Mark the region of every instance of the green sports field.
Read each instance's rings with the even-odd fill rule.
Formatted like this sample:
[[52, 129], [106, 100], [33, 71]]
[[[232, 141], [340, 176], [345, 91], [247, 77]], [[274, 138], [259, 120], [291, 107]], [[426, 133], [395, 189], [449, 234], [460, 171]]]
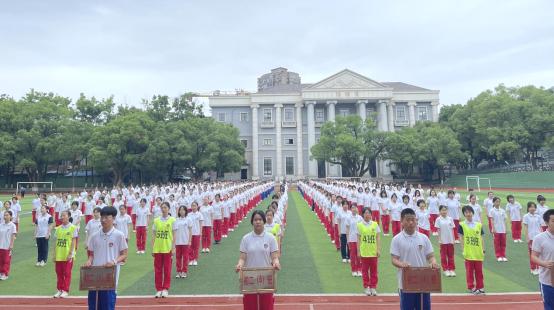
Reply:
[[[349, 266], [340, 262], [340, 256], [326, 234], [322, 226], [303, 200], [298, 192], [290, 192], [287, 219], [287, 230], [283, 241], [282, 268], [278, 275], [278, 293], [362, 293], [361, 278], [351, 278]], [[238, 256], [238, 248], [241, 237], [250, 230], [250, 224], [244, 220], [237, 229], [219, 245], [214, 245], [211, 254], [201, 254], [198, 266], [189, 267], [189, 277], [185, 279], [172, 279], [171, 294], [231, 294], [238, 293], [238, 279], [234, 269]], [[21, 216], [20, 233], [16, 241], [9, 280], [0, 283], [0, 295], [50, 295], [56, 292], [56, 280], [53, 263], [49, 262], [45, 267], [35, 267], [36, 257], [36, 248], [32, 237], [33, 231], [29, 213]], [[509, 236], [507, 254], [510, 261], [506, 263], [499, 263], [494, 260], [491, 238], [488, 233], [486, 237], [485, 285], [487, 292], [522, 292], [537, 291], [537, 278], [529, 273], [528, 256], [525, 244], [514, 244]], [[137, 255], [133, 236], [131, 236], [128, 263], [122, 267], [118, 291], [120, 295], [153, 295], [154, 289], [153, 259], [147, 250], [147, 255]], [[389, 246], [391, 237], [383, 237], [383, 255], [379, 263], [379, 277], [378, 292], [383, 293], [392, 293], [396, 291], [396, 270], [390, 263]], [[458, 278], [443, 278], [443, 291], [448, 293], [465, 292], [465, 270], [459, 246], [456, 246], [456, 259]], [[71, 295], [84, 295], [78, 289], [78, 267], [86, 260], [82, 240], [78, 252], [77, 261], [74, 267], [71, 289]], [[514, 193], [522, 205], [528, 200], [533, 200], [537, 193]], [[31, 197], [23, 201], [24, 212], [30, 210]], [[439, 261], [436, 237], [432, 238], [436, 251], [436, 256]], [[547, 193], [547, 202], [554, 201], [554, 195]], [[267, 207], [267, 201], [263, 201], [259, 208]], [[504, 199], [507, 192], [497, 193]], [[8, 197], [2, 196], [0, 200], [4, 200]], [[483, 192], [479, 198], [485, 198]]]
[[[496, 173], [484, 173], [482, 174], [478, 173], [468, 174], [471, 176], [478, 176], [482, 178], [490, 178], [491, 187], [496, 188], [534, 188], [541, 189], [552, 188], [554, 183], [554, 171], [539, 171], [537, 172], [518, 172]], [[447, 180], [448, 185], [460, 188], [466, 188], [466, 175], [459, 174], [461, 175], [454, 175]], [[488, 188], [488, 183], [484, 180], [480, 182], [482, 190]], [[472, 187], [477, 188], [477, 184], [475, 180], [470, 180], [469, 183], [470, 188]]]

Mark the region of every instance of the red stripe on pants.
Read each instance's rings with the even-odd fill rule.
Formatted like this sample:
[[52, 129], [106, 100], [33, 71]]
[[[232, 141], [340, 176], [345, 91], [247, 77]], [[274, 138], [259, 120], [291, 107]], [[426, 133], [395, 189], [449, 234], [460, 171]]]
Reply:
[[222, 234], [224, 235], [228, 235], [229, 225], [229, 219], [228, 217], [224, 217], [222, 229]]
[[193, 235], [191, 239], [191, 248], [189, 256], [190, 260], [198, 260], [199, 254], [200, 239], [200, 235]]
[[136, 229], [136, 242], [137, 250], [140, 251], [145, 251], [146, 239], [147, 238], [146, 233], [146, 226], [137, 226]]
[[506, 257], [506, 233], [495, 233], [494, 236], [494, 243], [495, 253], [497, 258], [502, 257]]
[[133, 227], [133, 230], [136, 230], [136, 214], [131, 214], [132, 223]]
[[351, 271], [353, 272], [357, 272], [361, 271], [361, 263], [360, 258], [358, 255], [358, 251], [357, 242], [348, 242], [350, 259], [351, 261]]
[[0, 274], [5, 274], [3, 275], [9, 276], [10, 269], [11, 263], [11, 257], [10, 250], [8, 249], [0, 249]]
[[155, 286], [157, 291], [169, 290], [171, 282], [172, 257], [172, 253], [155, 253], [154, 258]]
[[380, 212], [378, 211], [371, 211], [372, 216], [372, 220], [378, 223], [380, 222]]
[[203, 226], [202, 229], [202, 247], [203, 249], [207, 249], [211, 248], [211, 233], [212, 227], [210, 226]]
[[69, 261], [56, 261], [55, 264], [55, 269], [57, 277], [57, 289], [62, 291], [69, 292], [70, 285], [71, 281], [72, 272], [73, 260]]
[[190, 249], [189, 245], [177, 245], [175, 246], [176, 252], [176, 271], [179, 272], [188, 272], [189, 255], [189, 251]]
[[336, 224], [334, 225], [334, 229], [335, 245], [337, 250], [340, 249], [340, 235], [338, 227], [338, 224]]
[[236, 213], [231, 213], [230, 216], [230, 228], [234, 228], [237, 224], [237, 220]]
[[401, 228], [401, 222], [399, 221], [394, 221], [393, 219], [392, 224], [392, 228], [393, 236], [396, 236], [399, 232], [400, 234]]
[[450, 270], [448, 271], [453, 271], [455, 270], [454, 249], [454, 244], [440, 244], [441, 263], [443, 271]]
[[483, 261], [465, 260], [467, 289], [484, 289], [483, 275], [483, 271], [482, 269], [483, 265]]
[[435, 222], [438, 217], [438, 214], [430, 214], [430, 226], [432, 233], [437, 232], [437, 228], [435, 226]]
[[528, 249], [530, 257], [530, 269], [533, 270], [537, 269], [540, 267], [535, 263], [533, 262], [531, 258], [532, 248], [532, 240], [531, 240], [529, 241], [528, 242]]
[[362, 270], [362, 274], [363, 284], [364, 288], [376, 288], [378, 281], [378, 275], [377, 271], [378, 259], [377, 257], [361, 257]]
[[515, 240], [519, 240], [521, 239], [522, 223], [521, 221], [512, 221], [511, 225], [512, 231], [512, 239]]
[[214, 240], [217, 242], [221, 241], [222, 231], [221, 232], [222, 226], [222, 220], [220, 219], [218, 219], [213, 221], [213, 224]]
[[34, 224], [36, 220], [36, 210], [32, 210], [32, 223]]
[[273, 293], [265, 293], [263, 294], [243, 294], [243, 310], [274, 310], [274, 298]]
[[382, 227], [384, 235], [385, 234], [389, 234], [390, 224], [390, 215], [382, 215], [381, 218]]
[[459, 226], [459, 220], [454, 219], [453, 222], [454, 220], [455, 227], [453, 229], [455, 240], [459, 240], [459, 236], [458, 232]]

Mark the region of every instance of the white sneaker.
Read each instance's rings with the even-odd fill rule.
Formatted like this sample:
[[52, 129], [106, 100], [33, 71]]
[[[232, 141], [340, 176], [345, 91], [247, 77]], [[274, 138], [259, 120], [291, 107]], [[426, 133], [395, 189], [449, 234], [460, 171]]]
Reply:
[[451, 270], [450, 273], [451, 277], [456, 277], [456, 275], [455, 271]]
[[455, 243], [458, 244], [460, 243], [460, 240], [455, 240]]
[[357, 276], [360, 277], [362, 277], [362, 273], [360, 270], [358, 273], [357, 271]]
[[370, 289], [371, 296], [377, 296], [377, 292], [375, 288], [371, 288], [373, 289]]
[[369, 288], [365, 288], [364, 293], [368, 296], [372, 295], [371, 294], [371, 289]]
[[336, 242], [334, 240], [330, 240], [332, 241], [330, 242], [334, 244]]
[[163, 290], [161, 293], [161, 297], [164, 298], [168, 297], [169, 295], [167, 290]]
[[41, 263], [40, 262], [36, 262], [35, 266], [39, 267]]
[[351, 259], [347, 259], [347, 263], [351, 263]]
[[352, 272], [352, 276], [355, 277], [357, 277], [357, 272]]
[[5, 275], [1, 275], [3, 276], [0, 276], [0, 280], [3, 281], [7, 280], [8, 278], [9, 277]]
[[182, 274], [181, 272], [181, 278], [187, 278], [187, 273], [183, 272]]
[[512, 241], [515, 243], [517, 243], [520, 242], [516, 239]]
[[197, 266], [198, 264], [198, 263], [195, 259], [193, 262], [193, 266]]
[[62, 292], [58, 290], [53, 296], [53, 298], [59, 298], [62, 293]]
[[228, 229], [232, 232], [234, 232], [234, 229], [230, 228], [232, 229]]
[[47, 264], [46, 263], [45, 261], [41, 261], [40, 264], [41, 267], [43, 267]]
[[342, 259], [343, 264], [344, 263], [347, 263], [347, 259]]
[[137, 256], [138, 255], [141, 254], [141, 251], [136, 251]]
[[194, 261], [189, 261], [188, 265], [191, 266], [192, 266], [193, 262]]
[[162, 291], [158, 291], [155, 295], [155, 298], [161, 298], [162, 296]]
[[534, 271], [534, 275], [539, 275], [540, 274], [539, 269], [535, 269]]
[[497, 259], [498, 262], [502, 262], [504, 260], [500, 257], [498, 258]]
[[509, 260], [505, 257], [501, 258], [503, 259], [503, 262], [507, 262]]
[[208, 247], [206, 250], [207, 253], [210, 253], [210, 249]]
[[390, 234], [384, 234], [384, 236], [390, 236]]
[[446, 270], [443, 272], [444, 276], [449, 277], [450, 277], [450, 271], [448, 270]]
[[65, 298], [69, 296], [68, 292], [62, 291], [61, 290], [61, 295], [60, 293], [59, 298]]
[[179, 273], [177, 273], [175, 277], [177, 278], [181, 278], [181, 274]]

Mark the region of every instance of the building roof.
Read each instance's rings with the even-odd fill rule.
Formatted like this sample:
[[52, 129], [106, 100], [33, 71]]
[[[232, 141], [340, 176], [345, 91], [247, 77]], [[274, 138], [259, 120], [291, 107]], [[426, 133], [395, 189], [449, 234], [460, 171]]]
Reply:
[[383, 84], [389, 87], [393, 88], [394, 93], [395, 92], [402, 92], [421, 91], [431, 91], [428, 89], [417, 86], [401, 82], [381, 82], [381, 84]]

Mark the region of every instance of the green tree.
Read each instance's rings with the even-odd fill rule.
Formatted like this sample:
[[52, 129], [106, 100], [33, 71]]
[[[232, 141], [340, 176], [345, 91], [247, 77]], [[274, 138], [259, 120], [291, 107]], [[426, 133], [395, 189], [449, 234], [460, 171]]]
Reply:
[[380, 158], [385, 148], [388, 132], [378, 132], [375, 125], [369, 117], [364, 124], [358, 115], [350, 115], [345, 117], [337, 117], [334, 122], [327, 122], [322, 126], [320, 138], [319, 142], [311, 148], [313, 158], [342, 166], [343, 174], [350, 176], [361, 177], [370, 171], [374, 161]]
[[98, 125], [105, 124], [113, 115], [115, 104], [113, 100], [113, 96], [103, 100], [99, 101], [94, 97], [88, 98], [81, 92], [79, 99], [75, 103], [76, 110], [75, 113], [75, 119], [86, 122], [94, 125]]

